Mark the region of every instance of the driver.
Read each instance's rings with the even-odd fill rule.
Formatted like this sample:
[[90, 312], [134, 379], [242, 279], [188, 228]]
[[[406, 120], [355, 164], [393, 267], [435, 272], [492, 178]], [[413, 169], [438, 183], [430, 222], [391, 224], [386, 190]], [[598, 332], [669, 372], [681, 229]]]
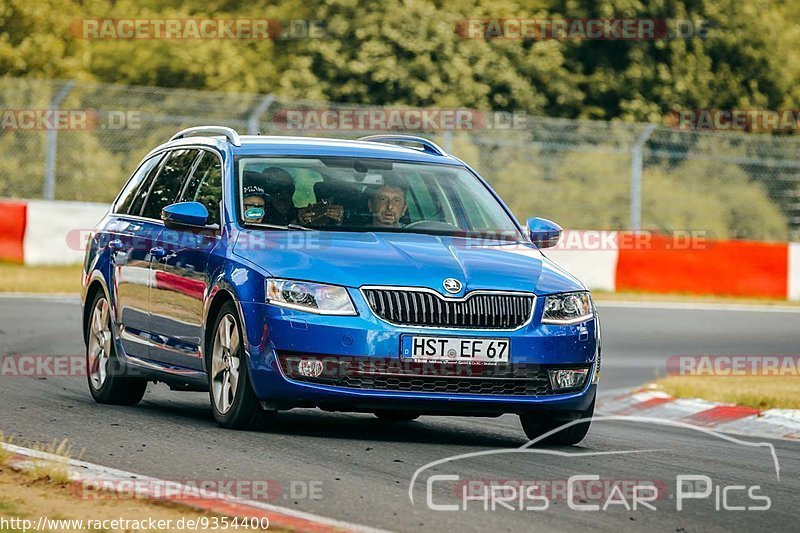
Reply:
[[376, 190], [368, 200], [368, 206], [369, 210], [372, 215], [372, 225], [376, 227], [393, 228], [399, 228], [402, 226], [400, 219], [406, 214], [408, 207], [406, 201], [407, 186], [400, 179], [384, 179], [383, 185]]

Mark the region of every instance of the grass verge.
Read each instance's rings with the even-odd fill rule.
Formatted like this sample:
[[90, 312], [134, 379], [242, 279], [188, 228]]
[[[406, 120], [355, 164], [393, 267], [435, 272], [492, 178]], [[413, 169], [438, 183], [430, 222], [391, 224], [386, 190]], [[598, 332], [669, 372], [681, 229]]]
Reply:
[[[7, 519], [28, 520], [26, 526], [28, 531], [43, 517], [50, 520], [44, 524], [47, 529], [54, 531], [86, 531], [89, 519], [95, 523], [111, 524], [110, 528], [103, 531], [122, 531], [145, 530], [135, 524], [148, 524], [151, 518], [154, 523], [163, 520], [162, 524], [170, 524], [172, 530], [182, 519], [185, 525], [190, 520], [197, 524], [209, 523], [220, 514], [192, 509], [172, 502], [141, 498], [126, 493], [100, 492], [92, 488], [84, 491], [81, 484], [69, 480], [68, 460], [71, 455], [71, 445], [65, 440], [47, 445], [35, 445], [33, 449], [55, 455], [64, 461], [44, 462], [32, 460], [32, 466], [22, 471], [17, 471], [5, 465], [13, 454], [0, 447], [0, 517]], [[0, 533], [19, 530], [0, 527]], [[11, 442], [1, 434], [0, 442]], [[78, 527], [76, 520], [83, 520], [83, 527]], [[127, 520], [128, 524], [122, 524], [121, 520]], [[194, 529], [187, 525], [184, 529]], [[21, 522], [17, 521], [17, 525], [22, 527]]]
[[[13, 454], [4, 448], [5, 447], [0, 446], [0, 467], [6, 464], [7, 461], [11, 458]], [[5, 443], [12, 443], [10, 438], [7, 439], [3, 433], [4, 432], [0, 432], [0, 444]]]
[[34, 445], [33, 449], [56, 456], [57, 459], [53, 461], [34, 461], [30, 469], [25, 472], [33, 481], [45, 481], [59, 485], [67, 485], [70, 481], [68, 461], [71, 456], [71, 446], [66, 438], [59, 443], [55, 441], [49, 445]]
[[800, 378], [792, 376], [783, 377], [755, 376], [669, 376], [656, 381], [656, 388], [678, 398], [698, 398], [706, 400], [728, 403], [759, 409], [783, 408], [788, 409], [800, 409]]
[[59, 266], [26, 266], [8, 263], [0, 263], [0, 292], [38, 293], [57, 294], [79, 294], [81, 289], [81, 265]]
[[[30, 527], [34, 527], [42, 516], [50, 521], [43, 524], [51, 531], [86, 531], [88, 520], [98, 524], [102, 523], [109, 524], [110, 528], [103, 531], [121, 531], [146, 530], [141, 526], [137, 527], [131, 524], [137, 521], [144, 524], [151, 518], [155, 521], [164, 520], [171, 520], [172, 527], [166, 530], [176, 530], [175, 526], [181, 518], [185, 521], [217, 516], [212, 513], [202, 512], [172, 504], [128, 497], [118, 498], [98, 498], [94, 493], [89, 497], [82, 497], [80, 488], [70, 485], [57, 485], [40, 481], [32, 481], [26, 474], [17, 472], [7, 468], [0, 468], [0, 517], [11, 519], [29, 520]], [[127, 527], [121, 527], [120, 519], [130, 521]], [[83, 520], [83, 527], [77, 527], [77, 520]], [[120, 526], [114, 527], [114, 519]]]

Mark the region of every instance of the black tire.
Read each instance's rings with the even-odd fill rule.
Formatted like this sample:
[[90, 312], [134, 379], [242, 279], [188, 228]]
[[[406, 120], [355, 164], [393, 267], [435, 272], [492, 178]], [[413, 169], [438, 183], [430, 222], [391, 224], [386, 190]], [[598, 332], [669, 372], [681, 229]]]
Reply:
[[[592, 400], [591, 406], [577, 417], [583, 422], [574, 424], [534, 444], [534, 446], [568, 446], [577, 444], [583, 440], [588, 432], [594, 412], [595, 400]], [[533, 440], [567, 423], [566, 421], [546, 417], [538, 413], [522, 413], [519, 418], [524, 432], [529, 439]]]
[[376, 417], [385, 422], [409, 422], [415, 420], [420, 417], [419, 413], [408, 411], [379, 410], [374, 412]]
[[[126, 376], [130, 373], [117, 357], [111, 324], [111, 314], [108, 299], [103, 291], [98, 291], [89, 303], [90, 311], [85, 327], [86, 337], [86, 357], [87, 379], [90, 392], [95, 402], [102, 404], [121, 405], [131, 406], [139, 403], [144, 396], [147, 386], [147, 379]], [[109, 338], [103, 341], [92, 331], [96, 313], [100, 312], [99, 306], [105, 305], [106, 313], [105, 325]], [[103, 363], [103, 358], [107, 358], [104, 377], [100, 378], [99, 365]], [[99, 348], [103, 344], [103, 350], [94, 358], [92, 352]], [[99, 323], [103, 322], [101, 313]]]
[[[243, 331], [237, 309], [233, 302], [228, 301], [221, 307], [213, 322], [212, 336], [207, 344], [206, 355], [206, 362], [208, 371], [209, 393], [213, 415], [219, 426], [229, 429], [244, 430], [262, 428], [267, 420], [276, 414], [274, 411], [266, 411], [262, 409], [250, 382], [249, 370], [244, 349], [245, 340], [242, 336]], [[221, 324], [226, 317], [234, 322], [239, 333], [239, 341], [232, 355], [238, 358], [238, 375], [236, 388], [229, 406], [224, 412], [218, 406], [215, 400], [214, 383], [214, 370], [213, 361], [216, 338]]]

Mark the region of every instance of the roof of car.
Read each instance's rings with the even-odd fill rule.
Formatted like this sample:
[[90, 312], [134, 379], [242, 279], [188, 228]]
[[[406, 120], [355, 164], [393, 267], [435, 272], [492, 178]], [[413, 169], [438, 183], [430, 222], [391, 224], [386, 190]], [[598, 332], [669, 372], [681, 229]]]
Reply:
[[464, 165], [460, 160], [447, 154], [439, 155], [408, 147], [384, 142], [308, 137], [243, 135], [239, 137], [241, 143], [239, 147], [225, 142], [224, 138], [213, 136], [196, 136], [177, 139], [169, 142], [159, 148], [192, 144], [204, 144], [222, 148], [227, 144], [235, 155], [268, 155], [301, 156], [350, 157], [393, 159], [431, 163]]

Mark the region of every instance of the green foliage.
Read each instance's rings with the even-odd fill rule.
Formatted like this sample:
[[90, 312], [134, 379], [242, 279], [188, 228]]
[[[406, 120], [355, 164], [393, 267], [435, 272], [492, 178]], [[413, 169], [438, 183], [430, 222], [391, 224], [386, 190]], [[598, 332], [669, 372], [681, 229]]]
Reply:
[[760, 184], [749, 180], [747, 175], [737, 165], [723, 165], [707, 159], [690, 159], [673, 168], [655, 167], [646, 172], [643, 185], [643, 196], [645, 200], [643, 211], [646, 226], [669, 229], [707, 230], [716, 238], [746, 238], [760, 240], [783, 240], [786, 234], [786, 219], [777, 206], [772, 202]]
[[[115, 91], [123, 92], [127, 107], [144, 113], [226, 119], [247, 116], [253, 103], [222, 92], [277, 94], [284, 98], [376, 105], [457, 107], [506, 111], [516, 110], [553, 117], [660, 122], [673, 110], [687, 108], [795, 108], [800, 95], [800, 27], [794, 23], [800, 0], [777, 2], [766, 0], [697, 2], [685, 0], [435, 0], [258, 0], [244, 4], [227, 0], [0, 0], [0, 71], [4, 76], [86, 80], [121, 84], [118, 89], [107, 87], [106, 99]], [[569, 144], [604, 144], [595, 151], [558, 151], [520, 138], [518, 143], [478, 146], [473, 137], [456, 132], [452, 149], [485, 174], [521, 218], [536, 215], [555, 218], [566, 227], [627, 227], [628, 216], [631, 138], [614, 138], [610, 123], [608, 140], [580, 130]], [[643, 221], [647, 227], [667, 229], [707, 228], [722, 237], [786, 238], [786, 218], [772, 201], [783, 196], [774, 179], [768, 191], [739, 165], [697, 155], [682, 161], [649, 162], [645, 167]], [[465, 39], [456, 34], [456, 25], [466, 18], [652, 18], [703, 21], [708, 34], [701, 38], [632, 41]], [[81, 19], [112, 18], [260, 18], [321, 20], [326, 32], [322, 39], [89, 40], [77, 36]], [[59, 135], [58, 197], [109, 200], [144, 153], [112, 146], [100, 135], [69, 132]], [[46, 132], [0, 134], [0, 196], [39, 196]], [[181, 90], [135, 93], [121, 85], [141, 85], [214, 91], [196, 109], [188, 110]], [[184, 123], [166, 123], [128, 132], [143, 147], [153, 147]], [[24, 103], [12, 101], [18, 93], [9, 90], [2, 101], [6, 107], [46, 107], [53, 94], [26, 94]], [[796, 157], [793, 144], [786, 154], [737, 153], [743, 157]], [[714, 155], [711, 146], [696, 146], [696, 154]], [[92, 101], [75, 101], [73, 108], [92, 107]], [[504, 141], [514, 141], [514, 132], [505, 132]], [[92, 154], [93, 165], [85, 165], [85, 154]]]
[[[519, 153], [520, 148], [503, 149], [481, 159], [481, 152], [463, 138], [454, 141], [454, 153], [472, 162], [504, 199], [520, 221], [535, 216], [552, 219], [568, 229], [618, 229], [630, 227], [630, 154], [610, 151], [599, 147], [597, 151], [577, 152], [557, 152], [535, 149]], [[645, 165], [643, 180], [643, 228], [656, 231], [706, 231], [709, 238], [743, 238], [759, 240], [785, 240], [787, 232], [786, 218], [759, 183], [751, 181], [738, 165], [721, 163], [705, 156], [692, 156], [680, 164], [652, 163]]]
[[[131, 0], [1, 0], [0, 11], [0, 71], [8, 75], [87, 79], [109, 82], [232, 91], [274, 93], [292, 97], [379, 105], [452, 106], [499, 110], [521, 110], [553, 116], [658, 121], [674, 108], [792, 107], [800, 93], [800, 29], [793, 23], [798, 1], [785, 2], [721, 0], [716, 2], [603, 0], [595, 3], [573, 0], [452, 0], [447, 2], [416, 0], [283, 0], [277, 3], [260, 0], [243, 5], [225, 1], [174, 0], [170, 2]], [[464, 19], [502, 17], [561, 18], [613, 17], [674, 19], [705, 22], [706, 37], [634, 41], [467, 39], [456, 34], [456, 24]], [[74, 30], [83, 18], [241, 18], [310, 19], [322, 21], [326, 35], [321, 39], [292, 39], [94, 40], [79, 38]]]

